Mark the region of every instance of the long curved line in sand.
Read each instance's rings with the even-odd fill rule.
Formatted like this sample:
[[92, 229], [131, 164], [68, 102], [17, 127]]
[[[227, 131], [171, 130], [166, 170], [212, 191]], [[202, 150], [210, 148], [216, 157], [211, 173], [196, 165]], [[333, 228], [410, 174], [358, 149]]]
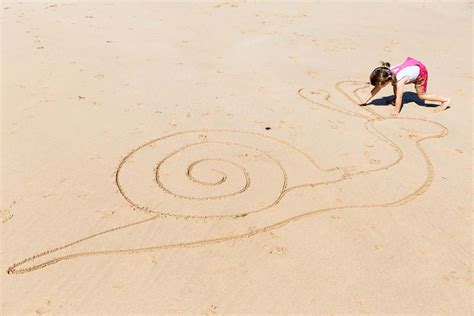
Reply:
[[[302, 184], [287, 188], [287, 176], [281, 163], [259, 148], [248, 148], [260, 152], [276, 163], [282, 171], [284, 179], [284, 183], [274, 202], [264, 207], [228, 215], [217, 215], [205, 216], [176, 214], [154, 210], [133, 201], [127, 194], [120, 180], [120, 172], [131, 156], [146, 147], [151, 146], [165, 139], [179, 135], [204, 132], [240, 133], [277, 142], [288, 147], [297, 152], [317, 170], [329, 172], [337, 170], [337, 168], [329, 169], [322, 168], [308, 155], [291, 144], [267, 135], [250, 132], [230, 130], [202, 130], [181, 132], [152, 140], [138, 147], [126, 154], [117, 167], [115, 181], [121, 195], [134, 209], [155, 214], [147, 219], [116, 227], [91, 235], [56, 248], [42, 252], [13, 264], [6, 271], [10, 274], [19, 274], [34, 271], [59, 262], [85, 256], [140, 253], [175, 248], [187, 248], [219, 243], [232, 240], [247, 238], [257, 234], [273, 230], [302, 219], [329, 211], [346, 209], [363, 208], [390, 207], [403, 205], [423, 194], [432, 183], [434, 175], [434, 169], [429, 157], [420, 144], [427, 139], [444, 137], [448, 132], [447, 128], [436, 122], [423, 119], [404, 117], [388, 118], [380, 115], [370, 108], [364, 107], [365, 114], [336, 105], [330, 99], [330, 94], [322, 90], [316, 91], [316, 94], [325, 94], [324, 103], [314, 101], [303, 94], [303, 88], [297, 92], [302, 98], [314, 105], [325, 108], [362, 120], [367, 131], [390, 147], [397, 153], [397, 157], [391, 162], [381, 167], [373, 169], [351, 173], [346, 173], [337, 179], [323, 182]], [[424, 121], [439, 127], [441, 132], [437, 134], [418, 138], [415, 143], [417, 149], [424, 161], [427, 173], [426, 179], [421, 185], [405, 196], [387, 203], [371, 204], [372, 203], [321, 208], [293, 216], [267, 225], [252, 229], [244, 233], [225, 235], [214, 238], [195, 240], [185, 242], [161, 244], [141, 248], [78, 252], [53, 258], [49, 260], [23, 268], [18, 268], [27, 263], [105, 234], [142, 224], [165, 217], [171, 217], [201, 220], [227, 218], [241, 218], [251, 214], [266, 211], [270, 212], [267, 216], [271, 216], [271, 208], [279, 203], [285, 195], [291, 191], [306, 187], [312, 187], [350, 180], [354, 177], [365, 175], [394, 167], [404, 158], [402, 149], [392, 140], [386, 136], [374, 126], [374, 122], [382, 122], [389, 120], [409, 120]], [[336, 89], [349, 99], [353, 104], [358, 105], [357, 92], [367, 86], [353, 80], [336, 83]], [[192, 169], [197, 163], [196, 161], [187, 168], [187, 176], [193, 182], [207, 186], [218, 185], [226, 181], [226, 173], [219, 170], [213, 170], [222, 175], [221, 179], [215, 182], [204, 182], [192, 177]], [[348, 83], [362, 86], [353, 90], [351, 95], [340, 87]], [[156, 169], [156, 182], [161, 189], [167, 190], [159, 180], [159, 168], [164, 161], [160, 161]], [[220, 142], [224, 145], [246, 146], [230, 142]], [[244, 173], [247, 180], [247, 176], [244, 166], [236, 166]], [[200, 146], [196, 143], [191, 145], [182, 147], [178, 151], [191, 146]], [[175, 195], [179, 199], [180, 195], [168, 190], [168, 194]], [[249, 188], [248, 180], [242, 192]], [[182, 195], [181, 198], [190, 198]], [[166, 157], [171, 157], [173, 153]]]

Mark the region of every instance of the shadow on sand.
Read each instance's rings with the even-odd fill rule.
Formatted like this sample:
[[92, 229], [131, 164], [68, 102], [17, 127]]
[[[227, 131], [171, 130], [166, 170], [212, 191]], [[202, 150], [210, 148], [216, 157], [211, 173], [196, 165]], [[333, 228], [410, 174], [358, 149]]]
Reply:
[[[427, 103], [423, 100], [419, 98], [417, 94], [413, 92], [405, 92], [403, 96], [402, 105], [402, 106], [408, 103], [413, 102], [420, 106], [428, 107], [432, 108], [440, 106], [439, 104], [429, 103]], [[395, 100], [394, 96], [386, 96], [388, 97], [384, 97], [376, 99], [369, 103], [370, 105], [381, 106], [385, 106], [390, 105], [391, 102]]]

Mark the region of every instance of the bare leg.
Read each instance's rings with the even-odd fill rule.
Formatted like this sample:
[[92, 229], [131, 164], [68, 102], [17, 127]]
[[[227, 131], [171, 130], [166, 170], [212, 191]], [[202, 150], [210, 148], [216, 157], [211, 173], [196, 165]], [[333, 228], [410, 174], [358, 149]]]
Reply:
[[441, 110], [441, 111], [446, 109], [450, 106], [451, 99], [444, 97], [432, 94], [426, 94], [421, 85], [415, 85], [416, 91], [418, 95], [419, 98], [426, 101], [436, 101], [441, 103], [441, 104], [437, 109]]

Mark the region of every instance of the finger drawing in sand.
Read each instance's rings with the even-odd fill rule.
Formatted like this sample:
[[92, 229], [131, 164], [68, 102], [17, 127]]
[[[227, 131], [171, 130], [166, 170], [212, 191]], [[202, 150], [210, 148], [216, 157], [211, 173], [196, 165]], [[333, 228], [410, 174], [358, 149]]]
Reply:
[[428, 76], [428, 71], [426, 67], [422, 62], [411, 57], [407, 57], [403, 63], [391, 67], [389, 62], [382, 62], [381, 66], [374, 69], [370, 76], [370, 83], [374, 87], [360, 105], [364, 106], [384, 87], [391, 83], [393, 87], [393, 91], [395, 98], [392, 102], [394, 106], [391, 115], [396, 116], [400, 113], [402, 106], [402, 99], [405, 85], [410, 84], [415, 84], [416, 93], [421, 100], [426, 101], [436, 101], [441, 103], [438, 108], [440, 110], [445, 110], [450, 106], [451, 99], [433, 94], [427, 94]]
[[[439, 123], [423, 119], [395, 117], [384, 117], [371, 108], [357, 106], [360, 102], [358, 92], [369, 87], [363, 83], [352, 81], [336, 83], [336, 89], [348, 98], [350, 104], [339, 105], [332, 102], [330, 93], [323, 90], [299, 89], [298, 94], [308, 105], [339, 113], [359, 122], [371, 136], [380, 141], [394, 155], [392, 160], [371, 169], [347, 172], [343, 167], [327, 169], [318, 165], [317, 160], [288, 142], [264, 134], [234, 130], [202, 130], [184, 131], [152, 140], [130, 151], [119, 164], [116, 171], [115, 181], [120, 193], [133, 209], [151, 214], [147, 219], [102, 231], [39, 253], [13, 264], [7, 271], [11, 274], [26, 273], [80, 257], [148, 252], [176, 248], [190, 248], [241, 239], [279, 228], [296, 221], [334, 210], [393, 207], [407, 203], [425, 192], [433, 180], [434, 168], [422, 145], [425, 140], [444, 137], [448, 130]], [[409, 183], [400, 183], [398, 174], [415, 170], [424, 170], [424, 177]], [[380, 182], [398, 185], [399, 189], [391, 191]], [[296, 208], [293, 201], [307, 201]], [[329, 154], [322, 150], [315, 155]], [[370, 190], [359, 190], [369, 186]]]

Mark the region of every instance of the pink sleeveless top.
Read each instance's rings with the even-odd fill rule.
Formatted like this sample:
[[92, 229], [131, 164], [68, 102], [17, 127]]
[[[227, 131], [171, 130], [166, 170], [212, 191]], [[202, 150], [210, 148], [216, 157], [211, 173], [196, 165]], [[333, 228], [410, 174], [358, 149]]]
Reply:
[[405, 61], [399, 65], [390, 68], [390, 69], [395, 76], [403, 69], [407, 67], [413, 66], [417, 66], [420, 68], [420, 72], [417, 78], [415, 83], [421, 85], [424, 91], [425, 92], [426, 92], [428, 79], [428, 72], [426, 66], [421, 62], [413, 58], [409, 57], [407, 57]]

